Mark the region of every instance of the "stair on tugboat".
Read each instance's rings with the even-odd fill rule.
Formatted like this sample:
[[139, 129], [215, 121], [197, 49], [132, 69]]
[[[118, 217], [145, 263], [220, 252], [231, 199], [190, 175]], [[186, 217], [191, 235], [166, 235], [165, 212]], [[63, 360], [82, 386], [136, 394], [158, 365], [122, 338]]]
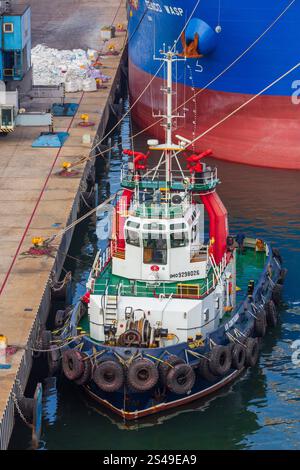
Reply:
[[116, 324], [115, 323], [117, 319], [117, 296], [115, 295], [107, 295], [107, 300], [105, 310], [105, 324], [110, 325]]

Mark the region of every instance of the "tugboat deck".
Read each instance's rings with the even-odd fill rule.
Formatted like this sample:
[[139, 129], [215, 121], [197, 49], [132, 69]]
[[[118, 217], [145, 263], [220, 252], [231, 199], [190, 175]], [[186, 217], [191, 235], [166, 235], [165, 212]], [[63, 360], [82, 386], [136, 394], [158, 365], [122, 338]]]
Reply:
[[205, 295], [208, 290], [213, 286], [213, 270], [211, 269], [207, 278], [203, 279], [188, 280], [188, 281], [181, 280], [176, 282], [164, 282], [153, 284], [143, 281], [134, 281], [111, 273], [111, 262], [98, 278], [95, 283], [94, 294], [97, 295], [101, 295], [105, 293], [108, 295], [117, 295], [119, 287], [121, 290], [121, 294], [127, 296], [148, 297], [159, 296], [161, 293], [167, 296], [173, 295], [173, 297], [192, 298], [199, 298]]

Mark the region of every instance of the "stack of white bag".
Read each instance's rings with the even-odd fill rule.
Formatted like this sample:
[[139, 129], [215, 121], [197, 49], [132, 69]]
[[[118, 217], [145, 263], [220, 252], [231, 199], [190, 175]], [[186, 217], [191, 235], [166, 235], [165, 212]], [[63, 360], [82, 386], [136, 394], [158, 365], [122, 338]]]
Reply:
[[96, 60], [97, 52], [93, 50], [84, 51], [80, 49], [68, 50], [58, 50], [42, 45], [38, 45], [32, 49], [33, 81], [34, 86], [53, 85], [59, 85], [65, 82], [66, 92], [88, 91], [92, 91], [96, 90], [96, 83], [95, 79], [89, 77], [89, 69], [93, 61]]

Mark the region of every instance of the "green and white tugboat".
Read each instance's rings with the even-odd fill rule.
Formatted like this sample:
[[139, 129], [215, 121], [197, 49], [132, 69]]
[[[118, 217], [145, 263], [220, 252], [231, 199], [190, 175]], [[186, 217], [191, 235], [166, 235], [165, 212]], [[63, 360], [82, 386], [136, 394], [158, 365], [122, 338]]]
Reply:
[[[173, 140], [174, 120], [179, 119], [172, 112], [173, 99], [172, 78], [173, 63], [179, 60], [170, 49], [161, 53], [167, 69], [166, 98], [166, 115], [161, 117], [164, 121], [166, 138], [164, 144], [154, 140], [148, 141], [149, 151], [148, 155], [124, 149], [124, 160], [121, 176], [121, 192], [116, 195], [113, 211], [113, 235], [107, 242], [107, 248], [97, 254], [87, 284], [87, 292], [73, 308], [59, 313], [57, 321], [61, 328], [53, 333], [53, 339], [61, 345], [59, 358], [55, 348], [48, 358], [57, 366], [61, 358], [65, 377], [84, 388], [93, 399], [128, 420], [174, 408], [210, 394], [234, 380], [249, 367], [255, 367], [259, 357], [260, 344], [268, 326], [273, 327], [278, 323], [278, 309], [285, 272], [279, 252], [261, 239], [250, 239], [241, 234], [236, 237], [231, 236], [228, 227], [227, 212], [216, 191], [219, 181], [216, 168], [208, 167], [201, 159], [211, 151], [196, 155], [189, 151], [192, 143], [179, 135]], [[154, 152], [159, 152], [159, 157], [155, 159]]]

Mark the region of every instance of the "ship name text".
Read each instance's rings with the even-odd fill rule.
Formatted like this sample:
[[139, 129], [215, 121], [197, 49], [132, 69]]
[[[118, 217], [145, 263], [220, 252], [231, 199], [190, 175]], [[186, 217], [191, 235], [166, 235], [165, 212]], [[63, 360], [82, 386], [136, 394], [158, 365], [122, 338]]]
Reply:
[[184, 11], [182, 8], [176, 7], [169, 5], [161, 5], [158, 3], [147, 0], [145, 0], [145, 3], [148, 9], [154, 11], [161, 13], [165, 10], [166, 13], [172, 15], [179, 16], [183, 16]]

